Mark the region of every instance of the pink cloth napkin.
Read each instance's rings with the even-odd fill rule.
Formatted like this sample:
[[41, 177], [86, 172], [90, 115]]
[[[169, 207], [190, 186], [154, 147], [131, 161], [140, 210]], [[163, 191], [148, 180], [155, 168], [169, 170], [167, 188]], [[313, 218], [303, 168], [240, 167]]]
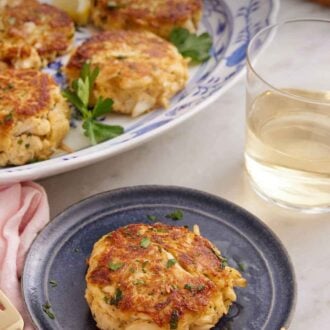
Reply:
[[20, 287], [20, 279], [26, 254], [32, 242], [38, 233], [46, 224], [49, 220], [49, 207], [46, 193], [42, 187], [31, 182], [0, 186], [0, 288], [8, 297], [21, 313], [24, 319], [25, 325], [25, 330], [33, 329], [29, 316], [25, 309]]

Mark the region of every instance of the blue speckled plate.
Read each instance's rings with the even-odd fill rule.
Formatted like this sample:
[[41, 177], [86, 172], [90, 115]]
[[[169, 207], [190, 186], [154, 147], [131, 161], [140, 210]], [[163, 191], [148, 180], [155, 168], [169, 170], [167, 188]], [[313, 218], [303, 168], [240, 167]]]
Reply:
[[[91, 252], [94, 243], [103, 235], [122, 226], [132, 223], [151, 223], [146, 216], [150, 214], [155, 215], [165, 223], [179, 226], [198, 224], [202, 234], [213, 242], [228, 259], [230, 265], [241, 270], [248, 283], [247, 288], [237, 290], [238, 300], [230, 315], [224, 318], [215, 328], [220, 330], [278, 330], [282, 327], [287, 328], [291, 318], [295, 300], [295, 286], [293, 269], [286, 251], [276, 236], [259, 220], [248, 212], [229, 202], [214, 196], [198, 191], [176, 187], [154, 186], [142, 186], [115, 190], [94, 196], [72, 206], [58, 216], [42, 231], [34, 242], [27, 257], [23, 275], [23, 292], [28, 309], [37, 328], [44, 330], [56, 329], [73, 330], [97, 329], [84, 299], [85, 283], [86, 259]], [[184, 220], [174, 222], [164, 217], [178, 208], [184, 211]], [[42, 304], [50, 303], [56, 316], [55, 320], [50, 319], [42, 310]], [[57, 282], [57, 287], [53, 287], [48, 283], [53, 280]]]
[[[161, 109], [151, 112], [135, 119], [113, 114], [106, 119], [113, 124], [119, 124], [125, 127], [125, 133], [119, 137], [91, 147], [88, 140], [82, 133], [81, 122], [76, 121], [70, 131], [65, 142], [74, 152], [69, 154], [55, 155], [51, 160], [20, 166], [0, 169], [0, 183], [34, 180], [75, 169], [109, 157], [134, 147], [153, 138], [157, 135], [175, 126], [206, 107], [230, 87], [240, 76], [245, 65], [246, 53], [247, 46], [254, 34], [264, 27], [275, 22], [279, 0], [204, 0], [203, 18], [200, 27], [200, 33], [206, 31], [211, 34], [213, 41], [213, 47], [209, 61], [190, 70], [190, 78], [186, 88], [173, 99], [169, 108], [165, 110]], [[64, 84], [65, 78], [60, 70], [69, 58], [65, 56], [49, 64], [45, 71], [51, 74], [60, 84]], [[76, 46], [96, 31], [90, 28], [81, 28], [76, 32]]]

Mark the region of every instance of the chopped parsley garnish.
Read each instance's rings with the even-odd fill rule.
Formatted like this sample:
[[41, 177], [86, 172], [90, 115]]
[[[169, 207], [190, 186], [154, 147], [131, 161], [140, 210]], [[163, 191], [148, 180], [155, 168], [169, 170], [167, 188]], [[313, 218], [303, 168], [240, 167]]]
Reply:
[[156, 221], [157, 219], [157, 217], [153, 215], [147, 215], [147, 218], [152, 221]]
[[106, 303], [110, 305], [111, 303], [111, 298], [107, 296], [103, 296], [105, 297], [103, 298]]
[[185, 57], [191, 58], [194, 62], [199, 63], [207, 61], [210, 57], [210, 51], [212, 47], [212, 39], [210, 35], [206, 32], [198, 36], [197, 34], [191, 33], [185, 28], [174, 28], [170, 35], [170, 39], [171, 43], [175, 45], [184, 58]]
[[223, 257], [218, 251], [215, 247], [212, 247], [212, 250], [213, 252], [220, 261], [221, 263], [220, 268], [223, 269], [227, 266], [228, 266], [228, 262], [227, 258]]
[[237, 265], [240, 271], [243, 272], [246, 270], [246, 265], [242, 262], [240, 262], [235, 259], [233, 259]]
[[113, 305], [118, 306], [119, 302], [122, 300], [123, 296], [122, 291], [118, 288], [117, 287], [115, 294], [110, 300], [110, 304]]
[[134, 280], [133, 283], [135, 285], [144, 285], [145, 283], [146, 282], [142, 279], [136, 279], [138, 280]]
[[224, 257], [220, 257], [221, 264], [221, 268], [224, 269], [227, 265], [228, 267], [228, 260]]
[[51, 310], [51, 305], [49, 303], [45, 303], [47, 304], [42, 305], [42, 308], [45, 313], [46, 313], [49, 318], [53, 320], [55, 319], [55, 315]]
[[149, 238], [148, 237], [144, 237], [144, 239], [143, 237], [140, 243], [140, 246], [143, 248], [147, 248], [150, 244], [151, 242]]
[[6, 114], [3, 119], [5, 123], [11, 121], [13, 119], [13, 115], [11, 111], [10, 113]]
[[242, 272], [246, 271], [245, 270], [245, 264], [243, 263], [238, 263], [239, 270]]
[[171, 213], [166, 215], [166, 219], [167, 218], [171, 219], [175, 221], [182, 220], [183, 218], [183, 212], [181, 210], [177, 210]]
[[205, 289], [205, 285], [202, 285], [194, 286], [190, 284], [185, 284], [184, 286], [184, 290], [185, 289], [191, 292], [196, 293], [200, 292]]
[[90, 64], [85, 63], [80, 73], [80, 77], [72, 82], [71, 87], [63, 91], [63, 96], [79, 111], [82, 116], [84, 133], [90, 140], [93, 145], [111, 139], [120, 135], [125, 131], [122, 126], [111, 126], [97, 121], [98, 118], [107, 114], [112, 111], [113, 100], [109, 98], [104, 99], [100, 96], [96, 101], [96, 103], [93, 109], [89, 109], [89, 103], [96, 79], [99, 74], [99, 70], [97, 67], [93, 70], [91, 69]]
[[184, 289], [188, 290], [188, 291], [192, 292], [193, 288], [192, 285], [188, 284], [185, 284], [184, 287]]
[[157, 228], [156, 231], [158, 233], [166, 233], [169, 231], [163, 228]]
[[150, 261], [144, 261], [142, 264], [142, 269], [143, 273], [146, 273], [147, 272], [145, 268], [149, 262]]
[[176, 264], [178, 262], [174, 259], [170, 259], [167, 261], [166, 268], [170, 268]]
[[199, 292], [205, 289], [205, 286], [203, 285], [198, 285], [196, 288], [197, 292]]
[[123, 267], [124, 265], [124, 263], [114, 263], [110, 261], [108, 264], [108, 268], [114, 271], [115, 271]]
[[6, 87], [1, 88], [2, 90], [2, 91], [6, 92], [14, 88], [14, 85], [12, 83], [8, 83]]
[[50, 280], [49, 282], [50, 286], [54, 288], [55, 287], [57, 287], [57, 282], [54, 280]]
[[170, 330], [176, 330], [178, 327], [179, 316], [179, 312], [178, 311], [174, 309], [171, 314], [170, 321]]

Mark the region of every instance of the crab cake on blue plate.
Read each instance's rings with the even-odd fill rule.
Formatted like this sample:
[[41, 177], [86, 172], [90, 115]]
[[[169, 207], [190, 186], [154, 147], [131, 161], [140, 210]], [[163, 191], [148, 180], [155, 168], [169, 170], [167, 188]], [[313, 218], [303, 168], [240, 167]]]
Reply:
[[89, 267], [86, 277], [87, 287], [85, 296], [99, 328], [103, 330], [189, 330], [204, 330], [211, 329], [223, 315], [227, 313], [232, 303], [236, 300], [235, 287], [242, 287], [246, 286], [246, 281], [238, 271], [226, 265], [218, 250], [205, 238], [183, 227], [175, 227], [158, 223], [154, 225], [134, 224], [118, 229], [101, 238], [94, 246], [89, 262]]

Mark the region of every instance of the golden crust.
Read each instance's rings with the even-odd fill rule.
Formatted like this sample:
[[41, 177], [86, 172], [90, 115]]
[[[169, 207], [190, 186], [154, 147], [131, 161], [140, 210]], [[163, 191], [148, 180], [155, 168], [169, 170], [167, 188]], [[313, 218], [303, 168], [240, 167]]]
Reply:
[[32, 69], [21, 69], [17, 70], [11, 69], [0, 72], [0, 166], [13, 165], [20, 165], [36, 159], [46, 159], [53, 153], [60, 144], [69, 129], [69, 109], [60, 92], [59, 88], [53, 79], [48, 75]]
[[39, 68], [46, 65], [48, 61], [52, 60], [57, 56], [64, 54], [68, 49], [72, 41], [74, 34], [74, 25], [71, 19], [66, 13], [55, 7], [32, 0], [25, 0], [14, 6], [8, 5], [1, 9], [0, 28], [0, 61], [4, 64], [10, 67], [21, 68]]
[[165, 38], [168, 38], [171, 31], [174, 27], [183, 27], [187, 28], [192, 32], [196, 31], [200, 20], [202, 9], [202, 0], [115, 0], [111, 1], [107, 0], [96, 0], [92, 13], [92, 20], [95, 25], [105, 30], [120, 29], [132, 29], [137, 30], [139, 29], [148, 30]]
[[169, 99], [184, 87], [188, 78], [188, 68], [187, 61], [178, 52], [174, 46], [152, 33], [144, 31], [138, 32], [117, 30], [100, 33], [92, 37], [79, 46], [71, 58], [65, 70], [67, 75], [71, 81], [77, 78], [82, 67], [85, 62], [90, 62], [93, 67], [97, 66], [100, 70], [94, 89], [94, 99], [100, 96], [112, 98], [114, 102], [114, 111], [135, 116], [158, 107], [167, 106]]
[[[245, 281], [237, 271], [229, 267], [224, 267], [217, 251], [208, 240], [182, 227], [175, 227], [159, 224], [151, 226], [140, 224], [136, 224], [121, 228], [105, 236], [95, 244], [89, 263], [89, 268], [86, 277], [87, 284], [86, 297], [100, 329], [142, 329], [148, 325], [148, 329], [169, 329], [174, 314], [178, 324], [177, 329], [207, 329], [215, 325], [221, 316], [226, 313], [232, 301], [236, 299], [233, 289], [234, 286], [245, 286]], [[111, 301], [119, 288], [121, 295], [120, 301]], [[109, 264], [121, 266], [117, 269], [110, 269]], [[150, 244], [142, 246], [147, 240]], [[176, 260], [174, 263], [168, 260]]]
[[50, 100], [50, 89], [55, 87], [57, 85], [52, 78], [46, 74], [42, 74], [35, 70], [9, 70], [0, 73], [0, 111], [2, 112], [8, 109], [16, 109], [13, 114], [14, 118], [19, 120], [25, 117], [39, 115], [43, 112], [48, 111]]

